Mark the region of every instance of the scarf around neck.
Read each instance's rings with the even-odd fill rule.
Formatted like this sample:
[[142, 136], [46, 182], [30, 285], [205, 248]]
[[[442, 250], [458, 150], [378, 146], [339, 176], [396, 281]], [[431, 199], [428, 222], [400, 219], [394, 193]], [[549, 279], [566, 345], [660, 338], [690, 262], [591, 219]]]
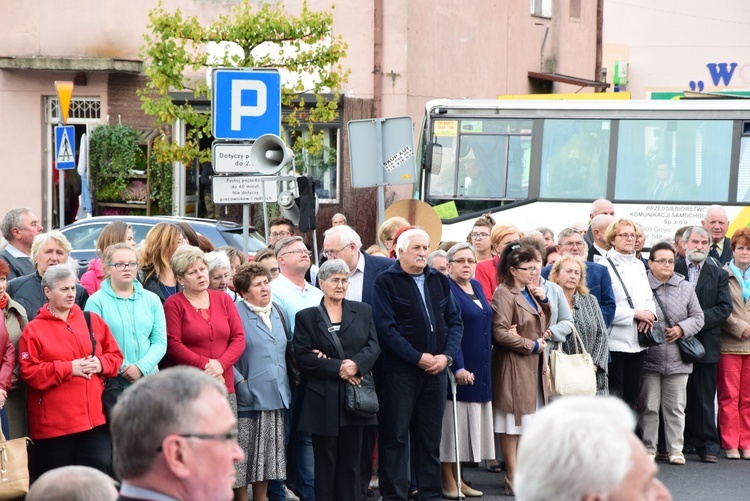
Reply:
[[270, 330], [272, 330], [272, 325], [270, 315], [272, 305], [271, 301], [266, 307], [259, 307], [250, 303], [246, 299], [245, 303], [252, 312], [256, 313], [263, 322], [268, 328]]
[[744, 274], [734, 263], [734, 259], [732, 259], [729, 264], [730, 269], [742, 287], [743, 299], [746, 303], [750, 297], [750, 268]]

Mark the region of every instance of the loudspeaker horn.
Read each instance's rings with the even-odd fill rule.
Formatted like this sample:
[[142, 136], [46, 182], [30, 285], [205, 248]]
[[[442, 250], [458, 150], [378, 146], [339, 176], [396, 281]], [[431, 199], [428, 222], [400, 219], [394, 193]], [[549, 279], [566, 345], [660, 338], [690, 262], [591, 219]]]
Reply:
[[288, 148], [284, 142], [279, 136], [272, 134], [265, 134], [260, 137], [253, 143], [250, 156], [253, 165], [258, 172], [265, 175], [273, 175], [277, 173], [286, 165], [292, 161], [293, 157], [292, 151]]
[[300, 210], [295, 201], [296, 195], [293, 191], [287, 190], [279, 193], [278, 200], [278, 205], [282, 216], [292, 221], [295, 225], [299, 225], [300, 217]]

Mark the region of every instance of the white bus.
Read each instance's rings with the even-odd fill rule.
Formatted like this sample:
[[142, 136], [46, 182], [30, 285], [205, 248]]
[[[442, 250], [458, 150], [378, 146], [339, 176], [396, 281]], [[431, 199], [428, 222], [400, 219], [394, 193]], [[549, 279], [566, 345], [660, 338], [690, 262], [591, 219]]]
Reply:
[[629, 217], [643, 225], [649, 247], [660, 240], [671, 240], [677, 228], [700, 223], [706, 205], [719, 204], [727, 208], [732, 230], [750, 225], [750, 209], [744, 209], [750, 198], [750, 99], [684, 99], [664, 101], [590, 100], [435, 100], [427, 103], [419, 147], [421, 171], [414, 196], [437, 208], [443, 222], [443, 240], [464, 241], [477, 217], [490, 211], [497, 222], [510, 222], [527, 231], [542, 226], [552, 228], [555, 233], [575, 222], [587, 221], [592, 201], [602, 197], [614, 202], [617, 217]]

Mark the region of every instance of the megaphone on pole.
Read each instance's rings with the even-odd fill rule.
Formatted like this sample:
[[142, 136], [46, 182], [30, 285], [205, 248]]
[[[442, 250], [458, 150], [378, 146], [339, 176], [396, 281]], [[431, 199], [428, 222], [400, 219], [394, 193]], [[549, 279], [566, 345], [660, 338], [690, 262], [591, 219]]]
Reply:
[[259, 173], [266, 175], [273, 175], [279, 172], [282, 168], [293, 160], [293, 153], [279, 136], [272, 134], [265, 134], [260, 137], [253, 143], [250, 155], [252, 164]]

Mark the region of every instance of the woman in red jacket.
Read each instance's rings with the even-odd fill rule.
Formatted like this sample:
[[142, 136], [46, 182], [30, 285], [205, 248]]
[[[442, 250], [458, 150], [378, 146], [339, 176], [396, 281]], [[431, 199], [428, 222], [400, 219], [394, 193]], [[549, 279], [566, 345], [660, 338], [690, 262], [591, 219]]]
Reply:
[[123, 361], [123, 357], [105, 322], [98, 315], [91, 313], [91, 331], [82, 311], [75, 303], [77, 279], [72, 269], [62, 264], [49, 267], [42, 278], [42, 288], [48, 301], [24, 330], [19, 342], [19, 362], [21, 377], [28, 384], [27, 405], [30, 437], [35, 441], [30, 468], [31, 478], [35, 479], [48, 470], [67, 465], [81, 465], [93, 467], [107, 473], [111, 471], [111, 442], [102, 406], [103, 377], [115, 377]]
[[177, 249], [172, 258], [172, 268], [179, 284], [183, 287], [182, 291], [169, 297], [164, 304], [167, 327], [167, 352], [161, 366], [188, 365], [196, 367], [223, 382], [227, 388], [230, 404], [237, 415], [233, 370], [232, 367], [245, 350], [245, 334], [237, 309], [229, 296], [223, 292], [208, 289], [209, 282], [208, 265], [204, 254], [198, 247], [185, 246]]

